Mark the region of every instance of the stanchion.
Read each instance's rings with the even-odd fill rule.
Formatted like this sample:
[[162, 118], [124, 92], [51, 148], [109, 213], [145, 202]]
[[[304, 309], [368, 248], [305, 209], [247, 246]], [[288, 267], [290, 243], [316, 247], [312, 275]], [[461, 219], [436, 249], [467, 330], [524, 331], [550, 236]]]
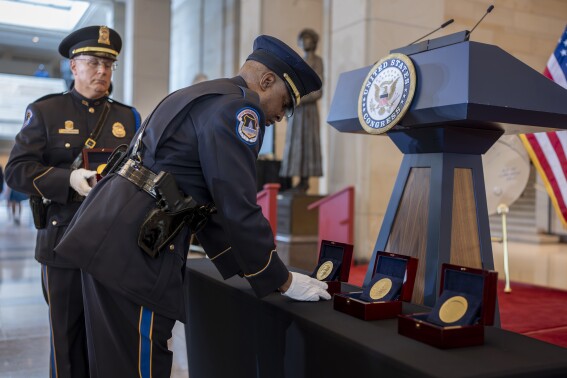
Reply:
[[500, 204], [497, 208], [497, 213], [501, 215], [502, 219], [502, 235], [503, 251], [504, 265], [505, 281], [505, 285], [504, 292], [509, 293], [512, 291], [510, 285], [508, 261], [507, 234], [506, 221], [506, 216], [509, 211], [508, 206], [504, 204]]

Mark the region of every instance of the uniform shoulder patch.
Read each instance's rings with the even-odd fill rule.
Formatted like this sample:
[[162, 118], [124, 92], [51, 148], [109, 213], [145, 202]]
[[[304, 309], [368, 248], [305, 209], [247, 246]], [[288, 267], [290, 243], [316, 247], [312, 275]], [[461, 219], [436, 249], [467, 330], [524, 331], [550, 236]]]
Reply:
[[239, 138], [244, 142], [250, 145], [255, 145], [258, 141], [260, 131], [259, 122], [259, 117], [258, 112], [254, 109], [249, 107], [245, 107], [240, 109], [236, 112], [236, 132]]
[[24, 127], [28, 126], [31, 121], [33, 117], [33, 113], [31, 109], [29, 107], [26, 111], [23, 126]]

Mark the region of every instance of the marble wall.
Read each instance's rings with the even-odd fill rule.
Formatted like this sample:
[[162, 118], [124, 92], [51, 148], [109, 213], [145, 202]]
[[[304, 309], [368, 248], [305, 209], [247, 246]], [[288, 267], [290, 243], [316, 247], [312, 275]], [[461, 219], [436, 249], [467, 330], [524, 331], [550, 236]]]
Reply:
[[[496, 7], [483, 21], [471, 36], [471, 40], [499, 46], [537, 71], [542, 71], [565, 26], [567, 10], [567, 2], [556, 0], [539, 1], [517, 0], [506, 0], [495, 2], [480, 0], [431, 0], [418, 2], [410, 0], [354, 0], [346, 2], [339, 0], [325, 0], [324, 11], [325, 34], [322, 39], [328, 41], [324, 49], [324, 58], [327, 63], [327, 90], [322, 102], [323, 113], [327, 114], [339, 73], [373, 64], [391, 50], [409, 43], [433, 30], [449, 19], [456, 19], [453, 24], [431, 36], [433, 38], [472, 28], [492, 2]], [[349, 185], [356, 186], [355, 237], [355, 259], [364, 260], [370, 258], [385, 212], [401, 161], [402, 155], [386, 136], [341, 134], [327, 125], [321, 125], [325, 144], [326, 174], [321, 185], [325, 192], [331, 193]]]
[[[565, 26], [567, 10], [567, 1], [555, 0], [432, 0], [423, 1], [403, 0], [279, 0], [172, 0], [171, 25], [171, 69], [169, 80], [170, 91], [190, 84], [196, 73], [203, 72], [211, 78], [234, 75], [250, 52], [253, 40], [258, 34], [273, 34], [284, 41], [301, 53], [296, 40], [298, 32], [305, 27], [311, 27], [321, 34], [317, 53], [323, 58], [325, 66], [324, 94], [320, 102], [322, 144], [325, 176], [320, 179], [313, 179], [311, 193], [330, 194], [352, 184], [356, 189], [355, 236], [355, 257], [359, 260], [368, 259], [372, 252], [387, 206], [402, 158], [401, 154], [387, 136], [351, 135], [339, 133], [325, 122], [339, 75], [343, 72], [370, 65], [388, 54], [390, 50], [407, 44], [435, 29], [445, 21], [454, 18], [453, 24], [431, 36], [433, 38], [472, 28], [492, 2], [495, 7], [474, 32], [470, 40], [497, 45], [536, 70], [542, 71]], [[285, 121], [276, 126], [276, 157], [280, 159], [285, 139]], [[139, 23], [138, 28], [151, 31], [156, 20], [152, 10], [152, 16], [147, 25]], [[147, 53], [145, 57], [156, 59], [155, 55]], [[143, 78], [145, 74], [139, 73], [135, 78]], [[144, 3], [150, 0], [138, 0]]]

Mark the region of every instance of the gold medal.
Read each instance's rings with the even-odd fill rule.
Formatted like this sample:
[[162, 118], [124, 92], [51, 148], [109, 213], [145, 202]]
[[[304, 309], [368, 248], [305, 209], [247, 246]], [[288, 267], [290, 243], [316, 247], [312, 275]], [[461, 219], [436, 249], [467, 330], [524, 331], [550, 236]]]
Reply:
[[390, 291], [392, 287], [392, 283], [391, 279], [387, 278], [382, 278], [375, 283], [370, 290], [370, 297], [374, 300], [378, 300], [382, 298], [387, 295]]
[[96, 170], [97, 174], [99, 174], [100, 175], [106, 166], [108, 164], [104, 163], [98, 166]]
[[115, 137], [120, 138], [122, 138], [126, 136], [126, 132], [124, 126], [119, 122], [115, 122], [112, 126], [112, 133]]
[[326, 261], [326, 262], [322, 264], [319, 268], [317, 272], [316, 277], [318, 280], [322, 281], [329, 276], [333, 269], [333, 263], [330, 261]]
[[453, 323], [457, 321], [462, 318], [465, 314], [468, 308], [468, 302], [466, 298], [462, 296], [453, 296], [445, 301], [440, 308], [439, 313], [439, 318], [445, 323]]

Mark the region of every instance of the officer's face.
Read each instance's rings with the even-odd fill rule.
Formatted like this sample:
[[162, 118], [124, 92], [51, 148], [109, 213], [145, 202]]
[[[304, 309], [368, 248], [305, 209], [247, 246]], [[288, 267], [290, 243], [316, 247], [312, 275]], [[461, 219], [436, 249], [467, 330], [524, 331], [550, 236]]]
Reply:
[[266, 118], [266, 126], [282, 120], [286, 114], [286, 111], [293, 106], [291, 98], [283, 80], [274, 75], [275, 77], [274, 83], [266, 88], [260, 95], [260, 103]]
[[90, 99], [95, 99], [104, 96], [108, 90], [111, 82], [113, 60], [90, 56], [79, 56], [71, 60], [71, 68], [75, 81], [75, 88], [80, 94]]

